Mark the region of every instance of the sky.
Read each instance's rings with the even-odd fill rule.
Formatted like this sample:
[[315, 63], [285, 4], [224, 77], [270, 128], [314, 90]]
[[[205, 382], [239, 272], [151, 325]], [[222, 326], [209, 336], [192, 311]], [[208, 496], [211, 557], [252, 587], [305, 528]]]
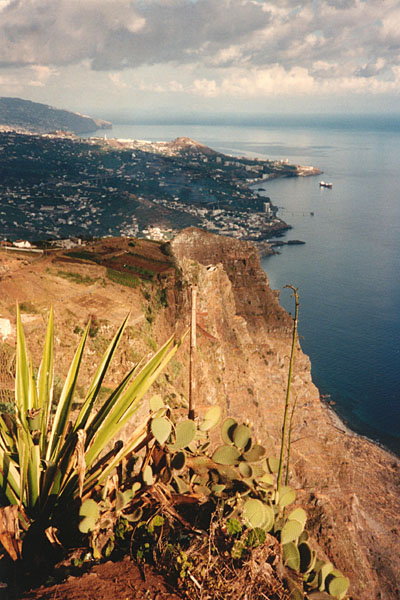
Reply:
[[0, 0], [0, 96], [19, 97], [104, 118], [133, 118], [138, 117], [171, 118], [195, 115], [244, 115], [334, 113], [400, 113], [400, 0]]

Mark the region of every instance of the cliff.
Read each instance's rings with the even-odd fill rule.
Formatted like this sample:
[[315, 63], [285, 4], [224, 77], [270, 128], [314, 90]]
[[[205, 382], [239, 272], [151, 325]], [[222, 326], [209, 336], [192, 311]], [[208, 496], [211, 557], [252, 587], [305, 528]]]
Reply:
[[[292, 465], [292, 483], [297, 487], [302, 503], [307, 509], [314, 538], [329, 559], [351, 579], [353, 597], [367, 600], [375, 598], [393, 599], [398, 597], [400, 580], [399, 542], [399, 460], [369, 441], [348, 431], [329, 408], [320, 402], [319, 393], [311, 380], [309, 360], [298, 345], [295, 360], [292, 397], [297, 399]], [[186, 230], [177, 236], [171, 245], [184, 274], [192, 282], [197, 279], [200, 296], [200, 312], [206, 312], [209, 332], [218, 339], [218, 343], [202, 341], [198, 370], [200, 382], [199, 397], [210, 402], [220, 401], [235, 417], [249, 418], [256, 426], [260, 437], [270, 445], [270, 451], [277, 453], [285, 398], [291, 337], [291, 319], [280, 307], [276, 296], [270, 289], [252, 245], [215, 237], [198, 230]], [[193, 260], [203, 265], [216, 264], [216, 269], [194, 267]]]
[[[278, 454], [291, 339], [291, 318], [279, 305], [276, 292], [271, 291], [252, 244], [217, 236], [193, 228], [183, 231], [168, 245], [138, 243], [132, 250], [128, 240], [108, 239], [86, 248], [85, 259], [64, 258], [58, 251], [37, 261], [1, 255], [0, 311], [3, 327], [3, 363], [11, 364], [15, 319], [13, 308], [17, 298], [23, 307], [28, 340], [35, 360], [39, 354], [34, 341], [43, 337], [45, 317], [50, 301], [55, 307], [57, 338], [57, 360], [61, 369], [77, 343], [76, 327], [83, 325], [90, 314], [96, 317], [97, 330], [90, 341], [90, 372], [115, 327], [129, 308], [132, 315], [127, 337], [114, 372], [116, 379], [143, 354], [165, 339], [174, 329], [181, 330], [189, 323], [190, 286], [196, 285], [198, 290], [199, 332], [195, 374], [197, 385], [196, 405], [199, 412], [209, 405], [220, 403], [225, 413], [243, 420], [249, 419], [271, 455]], [[348, 431], [329, 408], [320, 402], [319, 393], [311, 379], [309, 358], [297, 346], [291, 397], [297, 398], [291, 466], [291, 483], [298, 491], [299, 502], [307, 511], [314, 544], [351, 579], [351, 596], [359, 600], [390, 600], [399, 597], [400, 565], [399, 519], [400, 461], [371, 442]], [[183, 350], [157, 385], [160, 392], [178, 406], [187, 396], [187, 353]], [[106, 278], [105, 261], [114, 255], [113, 265], [121, 260], [121, 270], [135, 254], [143, 269], [153, 265], [153, 279], [131, 288]], [[2, 388], [10, 387], [9, 370], [3, 369]], [[79, 384], [84, 388], [86, 380], [84, 375]]]
[[69, 111], [54, 108], [47, 105], [17, 98], [2, 97], [0, 100], [0, 125], [17, 129], [21, 129], [33, 132], [42, 133], [56, 131], [68, 131], [77, 134], [88, 133], [93, 132], [99, 129], [108, 129], [112, 126], [109, 122], [93, 118]]

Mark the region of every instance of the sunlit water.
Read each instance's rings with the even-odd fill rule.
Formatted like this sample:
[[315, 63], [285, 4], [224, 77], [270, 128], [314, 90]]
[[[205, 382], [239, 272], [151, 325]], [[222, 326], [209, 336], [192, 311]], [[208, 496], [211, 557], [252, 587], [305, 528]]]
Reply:
[[[262, 265], [268, 276], [272, 287], [280, 289], [288, 282], [298, 287], [301, 301], [299, 330], [302, 337], [302, 348], [311, 357], [313, 378], [323, 394], [330, 394], [338, 413], [355, 430], [381, 442], [400, 455], [400, 396], [399, 387], [400, 365], [400, 140], [398, 120], [313, 120], [305, 125], [295, 119], [262, 126], [147, 125], [135, 126], [116, 126], [107, 136], [155, 140], [169, 140], [182, 135], [193, 138], [225, 153], [253, 155], [320, 167], [324, 172], [322, 179], [333, 182], [332, 190], [319, 188], [319, 177], [282, 179], [264, 183], [265, 192], [280, 209], [278, 215], [294, 227], [283, 239], [301, 239], [307, 243], [303, 246], [284, 246], [280, 255], [263, 259]], [[288, 291], [281, 292], [281, 304], [290, 311], [293, 306]]]

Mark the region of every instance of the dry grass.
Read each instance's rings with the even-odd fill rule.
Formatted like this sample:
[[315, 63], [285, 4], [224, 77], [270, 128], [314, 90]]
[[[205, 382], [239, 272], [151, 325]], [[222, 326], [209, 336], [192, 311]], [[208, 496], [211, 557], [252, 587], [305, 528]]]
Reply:
[[232, 558], [233, 539], [226, 532], [219, 519], [215, 517], [211, 522], [208, 534], [191, 536], [188, 546], [183, 551], [179, 546], [170, 544], [160, 547], [156, 561], [159, 569], [169, 578], [173, 579], [181, 596], [191, 600], [226, 600], [226, 598], [239, 598], [245, 600], [288, 600], [292, 598], [287, 582], [288, 570], [283, 566], [280, 543], [268, 533], [264, 542], [256, 547], [245, 549], [240, 558]]

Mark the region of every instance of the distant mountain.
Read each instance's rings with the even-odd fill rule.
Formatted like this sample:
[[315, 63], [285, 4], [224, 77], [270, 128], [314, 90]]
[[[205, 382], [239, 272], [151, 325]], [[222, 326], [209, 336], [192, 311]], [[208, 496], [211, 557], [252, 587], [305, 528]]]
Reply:
[[65, 110], [57, 109], [47, 105], [17, 98], [5, 97], [0, 97], [0, 126], [12, 127], [18, 129], [23, 129], [33, 132], [44, 133], [54, 131], [68, 131], [77, 134], [90, 133], [100, 129], [108, 129], [112, 127], [111, 123], [100, 119], [96, 119], [76, 113]]

